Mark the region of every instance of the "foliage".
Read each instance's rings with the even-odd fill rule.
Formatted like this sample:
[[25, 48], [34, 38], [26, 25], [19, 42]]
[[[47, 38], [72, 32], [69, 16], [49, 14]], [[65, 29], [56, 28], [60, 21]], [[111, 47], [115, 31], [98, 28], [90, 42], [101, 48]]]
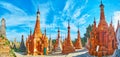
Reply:
[[13, 48], [13, 49], [15, 52], [19, 52], [21, 51], [17, 48]]
[[5, 38], [2, 34], [0, 37], [3, 39]]
[[7, 40], [4, 45], [9, 45], [11, 43]]
[[75, 40], [72, 40], [72, 42], [74, 45], [77, 39], [75, 37]]
[[86, 33], [85, 33], [83, 38], [82, 39], [83, 46], [85, 46], [86, 41], [87, 43], [87, 38], [90, 38], [90, 33], [92, 30], [92, 25], [89, 25], [86, 29]]
[[26, 51], [21, 50], [18, 48], [14, 48], [12, 49], [16, 52], [24, 52]]
[[56, 39], [53, 39], [52, 41], [52, 45], [54, 45], [56, 43]]
[[10, 55], [14, 57], [16, 57], [16, 56], [13, 49], [10, 50]]

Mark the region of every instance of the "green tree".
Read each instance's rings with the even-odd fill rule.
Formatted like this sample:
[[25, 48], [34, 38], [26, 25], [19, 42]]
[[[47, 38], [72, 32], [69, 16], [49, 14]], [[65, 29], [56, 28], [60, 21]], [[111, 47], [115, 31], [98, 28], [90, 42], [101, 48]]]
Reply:
[[72, 42], [74, 45], [77, 39], [76, 37], [74, 41], [73, 39]]
[[52, 44], [53, 46], [56, 42], [56, 39], [52, 39]]
[[92, 26], [94, 25], [89, 25], [86, 29], [86, 33], [85, 33], [83, 38], [82, 39], [83, 46], [85, 46], [86, 41], [87, 43], [87, 38], [90, 38], [90, 33], [92, 30]]

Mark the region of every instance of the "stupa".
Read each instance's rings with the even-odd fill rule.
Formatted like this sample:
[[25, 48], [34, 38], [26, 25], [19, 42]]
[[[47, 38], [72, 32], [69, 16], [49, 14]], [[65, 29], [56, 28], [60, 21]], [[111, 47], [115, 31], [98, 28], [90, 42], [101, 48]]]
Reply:
[[54, 50], [57, 52], [61, 52], [62, 50], [62, 42], [60, 38], [60, 31], [58, 27], [58, 34], [55, 45], [54, 46]]
[[116, 48], [116, 40], [114, 28], [112, 24], [112, 19], [109, 27], [105, 19], [104, 10], [104, 6], [101, 0], [100, 9], [100, 21], [97, 28], [95, 19], [94, 17], [94, 22], [92, 30], [90, 34], [89, 44], [87, 48], [88, 48], [89, 52], [89, 54], [100, 57], [108, 55], [112, 55], [114, 51]]
[[79, 28], [78, 29], [78, 35], [76, 41], [74, 45], [75, 49], [82, 49], [82, 45], [81, 40]]
[[70, 25], [68, 20], [68, 33], [67, 37], [63, 43], [62, 53], [65, 54], [67, 54], [75, 51], [75, 49], [71, 40], [70, 33]]
[[30, 55], [43, 55], [44, 53], [44, 55], [48, 54], [48, 38], [46, 36], [46, 30], [44, 34], [43, 35], [40, 29], [40, 13], [39, 8], [37, 12], [36, 24], [34, 29], [34, 33], [32, 34], [31, 30], [30, 33], [30, 35], [29, 35], [27, 40], [26, 40], [27, 54]]

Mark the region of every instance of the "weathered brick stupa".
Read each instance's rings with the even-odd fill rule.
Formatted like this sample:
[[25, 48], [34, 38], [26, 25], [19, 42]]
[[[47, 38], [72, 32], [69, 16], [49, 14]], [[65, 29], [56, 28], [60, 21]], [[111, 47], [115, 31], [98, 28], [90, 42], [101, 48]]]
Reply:
[[10, 46], [10, 43], [6, 36], [6, 26], [5, 19], [3, 17], [1, 21], [0, 32], [0, 57], [15, 57], [16, 56], [12, 50]]
[[21, 52], [26, 52], [26, 47], [24, 43], [24, 36], [22, 35], [20, 46], [20, 48], [19, 48]]
[[96, 22], [94, 18], [94, 22], [92, 30], [90, 34], [89, 45], [86, 46], [88, 46], [89, 54], [94, 55], [100, 57], [108, 55], [112, 55], [114, 51], [116, 48], [116, 40], [114, 28], [112, 24], [112, 19], [110, 25], [108, 26], [107, 22], [105, 20], [104, 10], [104, 6], [101, 0], [100, 9], [100, 21], [98, 25], [98, 27], [96, 27]]
[[2, 18], [0, 28], [0, 36], [7, 38], [6, 37], [6, 22], [4, 18]]
[[52, 43], [52, 39], [50, 35], [49, 42], [49, 53], [52, 53], [53, 47]]
[[34, 33], [32, 34], [31, 30], [30, 33], [30, 35], [29, 35], [27, 40], [26, 40], [27, 54], [30, 55], [43, 55], [44, 53], [44, 55], [48, 54], [48, 38], [46, 36], [46, 29], [44, 34], [43, 35], [40, 29], [40, 15], [39, 8], [37, 12], [36, 24], [34, 29]]

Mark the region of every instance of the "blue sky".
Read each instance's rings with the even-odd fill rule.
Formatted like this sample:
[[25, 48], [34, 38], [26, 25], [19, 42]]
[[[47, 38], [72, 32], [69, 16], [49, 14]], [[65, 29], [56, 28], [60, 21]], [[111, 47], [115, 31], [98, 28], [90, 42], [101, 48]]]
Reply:
[[[88, 25], [93, 23], [94, 17], [95, 17], [98, 25], [99, 21], [100, 15], [100, 10], [99, 6], [100, 4], [100, 0], [0, 0], [0, 21], [3, 18], [7, 19], [6, 20], [6, 24], [7, 28], [6, 30], [7, 38], [10, 40], [14, 40], [15, 37], [18, 40], [16, 41], [21, 41], [21, 35], [23, 34], [26, 39], [28, 34], [29, 36], [29, 32], [31, 28], [33, 32], [34, 30], [34, 29], [36, 18], [36, 12], [39, 6], [40, 11], [41, 15], [40, 13], [41, 30], [43, 34], [44, 33], [44, 29], [46, 26], [47, 30], [47, 36], [49, 37], [51, 33], [52, 40], [53, 38], [54, 40], [57, 36], [57, 31], [59, 26], [60, 28], [61, 34], [61, 38], [64, 39], [66, 37], [67, 33], [67, 25], [68, 21], [66, 20], [70, 19], [71, 31], [71, 37], [73, 41], [77, 36], [78, 24], [79, 24], [80, 29], [81, 37], [83, 37], [85, 32], [86, 32], [86, 28]], [[116, 29], [117, 21], [120, 20], [120, 0], [112, 0], [106, 1], [108, 0], [103, 0], [103, 3], [105, 7], [104, 9], [105, 11], [105, 15], [107, 23], [109, 24], [111, 20], [111, 16], [112, 16], [113, 24]]]

